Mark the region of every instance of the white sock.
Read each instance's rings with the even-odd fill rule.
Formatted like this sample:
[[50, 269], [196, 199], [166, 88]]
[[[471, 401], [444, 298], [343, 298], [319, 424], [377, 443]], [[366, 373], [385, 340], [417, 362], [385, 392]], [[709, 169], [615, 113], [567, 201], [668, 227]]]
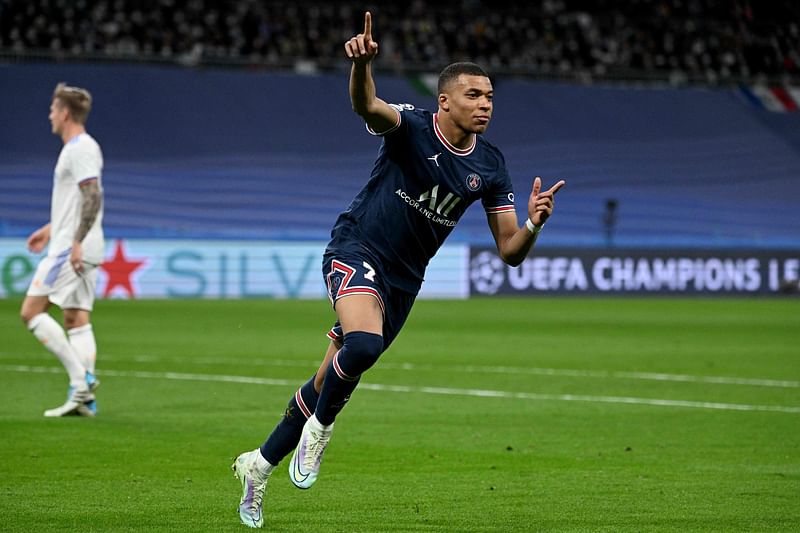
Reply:
[[87, 371], [73, 348], [60, 325], [48, 313], [40, 313], [32, 318], [27, 324], [28, 328], [41, 343], [61, 361], [69, 376], [71, 385], [77, 389], [87, 389], [85, 372]]
[[85, 368], [94, 375], [95, 373], [96, 354], [97, 350], [95, 337], [93, 333], [92, 325], [90, 323], [77, 328], [69, 329], [67, 333], [69, 337], [69, 341]]
[[268, 462], [263, 456], [260, 451], [260, 448], [254, 450], [257, 452], [255, 462], [256, 462], [256, 466], [263, 474], [270, 475], [275, 466]]
[[307, 422], [312, 428], [318, 432], [329, 432], [332, 428], [334, 424], [326, 425], [322, 424], [316, 417], [314, 413], [308, 418]]

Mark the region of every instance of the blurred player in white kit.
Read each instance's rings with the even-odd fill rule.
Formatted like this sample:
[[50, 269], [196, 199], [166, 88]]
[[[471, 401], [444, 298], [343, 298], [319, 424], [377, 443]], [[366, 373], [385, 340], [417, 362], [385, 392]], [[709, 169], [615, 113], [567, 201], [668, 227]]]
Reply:
[[[90, 319], [96, 291], [97, 269], [102, 262], [104, 253], [102, 168], [103, 158], [100, 146], [86, 131], [85, 126], [92, 104], [92, 98], [88, 90], [59, 83], [53, 93], [49, 117], [53, 133], [61, 138], [64, 144], [55, 167], [52, 195], [50, 221], [30, 235], [26, 243], [32, 252], [39, 253], [49, 244], [47, 255], [40, 261], [22, 305], [20, 314], [23, 321], [36, 338], [61, 361], [69, 376], [69, 384], [66, 402], [62, 405], [44, 412], [45, 417], [57, 417], [69, 415], [96, 416], [97, 404], [94, 393], [99, 383], [95, 376], [96, 343]], [[53, 303], [63, 310], [64, 328], [47, 312]]]

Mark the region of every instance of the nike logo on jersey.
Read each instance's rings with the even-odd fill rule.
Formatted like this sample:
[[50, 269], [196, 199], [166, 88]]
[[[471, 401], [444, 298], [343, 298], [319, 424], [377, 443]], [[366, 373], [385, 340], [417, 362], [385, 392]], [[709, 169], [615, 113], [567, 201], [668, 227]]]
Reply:
[[440, 166], [438, 162], [438, 157], [442, 154], [440, 153], [442, 152], [438, 153], [433, 156], [427, 158], [428, 160], [432, 160], [436, 165], [438, 167]]

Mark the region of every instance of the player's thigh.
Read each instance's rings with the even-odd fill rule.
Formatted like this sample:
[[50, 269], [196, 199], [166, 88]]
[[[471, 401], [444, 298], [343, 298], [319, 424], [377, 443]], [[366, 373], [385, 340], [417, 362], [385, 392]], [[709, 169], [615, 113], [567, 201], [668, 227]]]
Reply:
[[26, 296], [35, 297], [48, 297], [61, 287], [72, 282], [76, 275], [73, 268], [67, 264], [68, 254], [63, 253], [58, 256], [46, 256], [41, 259], [38, 264], [26, 293]]
[[335, 303], [335, 309], [337, 317], [345, 335], [350, 332], [355, 331], [359, 331], [381, 335], [383, 334], [383, 311], [378, 300], [375, 296], [368, 294], [353, 294], [338, 298]]
[[[65, 310], [70, 309], [88, 312], [92, 310], [95, 296], [98, 275], [96, 266], [78, 274], [68, 262], [68, 250], [57, 256], [47, 256], [41, 260], [34, 274], [26, 295], [27, 304], [23, 302], [23, 317], [36, 312], [46, 310], [49, 304], [54, 304]], [[79, 313], [75, 320], [81, 321], [83, 314]], [[42, 299], [47, 301], [42, 310]]]
[[323, 263], [323, 272], [329, 298], [337, 315], [338, 323], [341, 327], [341, 332], [335, 331], [335, 326], [329, 335], [332, 340], [341, 333], [341, 340], [350, 332], [360, 331], [382, 335], [384, 306], [383, 301], [385, 289], [382, 283], [383, 277], [380, 266], [372, 259], [356, 250], [349, 249], [334, 253], [326, 254]]
[[46, 312], [51, 305], [48, 296], [38, 296], [26, 295], [22, 303], [20, 314], [21, 318], [26, 324], [36, 315]]
[[74, 270], [67, 263], [68, 253], [63, 253], [58, 256], [45, 256], [39, 262], [33, 276], [21, 308], [21, 317], [26, 323], [36, 315], [47, 311], [51, 304], [51, 297], [59, 288], [73, 283], [75, 276]]
[[50, 297], [52, 302], [60, 306], [64, 311], [65, 323], [74, 323], [70, 327], [79, 327], [88, 323], [95, 299], [98, 274], [97, 267], [88, 267], [80, 274], [76, 274], [77, 278], [73, 283], [58, 291]]

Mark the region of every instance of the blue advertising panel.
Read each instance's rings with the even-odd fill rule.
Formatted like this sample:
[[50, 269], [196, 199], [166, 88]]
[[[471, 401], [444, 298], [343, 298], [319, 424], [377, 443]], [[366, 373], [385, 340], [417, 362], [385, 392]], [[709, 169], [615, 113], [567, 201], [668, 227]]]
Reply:
[[736, 294], [742, 295], [753, 294], [764, 295], [795, 291], [800, 275], [800, 251], [754, 251], [716, 250], [712, 251], [669, 249], [656, 250], [646, 249], [538, 249], [518, 267], [509, 267], [500, 260], [495, 249], [488, 247], [471, 247], [469, 268], [470, 294], [474, 296], [499, 295], [568, 294], [667, 294], [693, 295]]

